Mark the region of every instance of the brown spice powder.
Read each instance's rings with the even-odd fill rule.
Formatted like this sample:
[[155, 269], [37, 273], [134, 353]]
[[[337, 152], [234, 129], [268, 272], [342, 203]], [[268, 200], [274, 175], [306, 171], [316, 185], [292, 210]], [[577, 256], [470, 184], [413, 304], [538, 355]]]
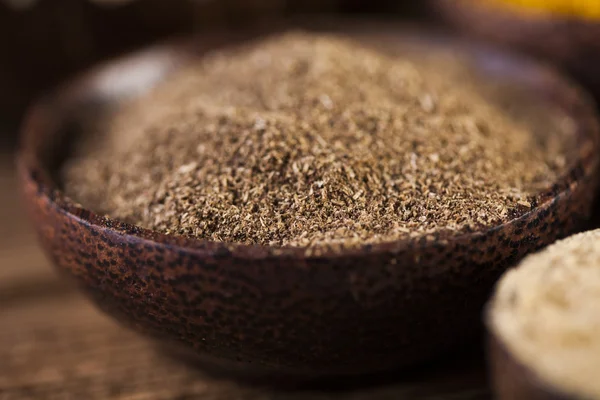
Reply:
[[479, 88], [484, 85], [461, 59], [428, 54], [426, 61], [382, 53], [341, 37], [292, 32], [240, 47], [214, 52], [167, 81], [149, 95], [127, 105], [81, 145], [78, 153], [63, 169], [66, 192], [87, 207], [125, 221], [162, 232], [219, 241], [255, 244], [310, 246], [331, 242], [349, 244], [386, 241], [443, 230], [464, 232], [499, 223], [528, 210], [535, 202], [535, 194], [556, 180], [566, 167], [565, 134], [547, 132], [543, 138], [493, 104]]

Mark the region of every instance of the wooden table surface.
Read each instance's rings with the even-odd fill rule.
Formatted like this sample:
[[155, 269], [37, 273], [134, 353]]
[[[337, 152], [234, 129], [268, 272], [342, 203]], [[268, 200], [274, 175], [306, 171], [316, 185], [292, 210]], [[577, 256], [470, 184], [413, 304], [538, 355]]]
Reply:
[[486, 384], [484, 363], [479, 355], [466, 356], [421, 368], [417, 371], [407, 371], [365, 383], [355, 378], [348, 381], [348, 385], [338, 384], [336, 390], [275, 391], [267, 388], [245, 387], [232, 382], [208, 377], [201, 372], [158, 353], [150, 342], [121, 327], [99, 312], [72, 287], [56, 275], [36, 244], [35, 238], [21, 209], [12, 164], [12, 157], [0, 154], [0, 293], [0, 400], [44, 399], [194, 400], [366, 400], [409, 399], [450, 400], [487, 399], [491, 397]]

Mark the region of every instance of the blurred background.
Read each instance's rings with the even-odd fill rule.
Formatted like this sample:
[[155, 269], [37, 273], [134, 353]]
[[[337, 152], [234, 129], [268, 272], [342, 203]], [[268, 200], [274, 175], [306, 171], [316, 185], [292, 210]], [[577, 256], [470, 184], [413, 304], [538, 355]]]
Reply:
[[263, 19], [298, 13], [375, 13], [415, 18], [423, 15], [424, 3], [393, 0], [160, 0], [0, 0], [0, 131], [5, 147], [14, 145], [18, 125], [26, 108], [36, 96], [68, 77], [100, 60], [112, 57], [169, 37], [210, 29], [216, 26], [241, 25]]

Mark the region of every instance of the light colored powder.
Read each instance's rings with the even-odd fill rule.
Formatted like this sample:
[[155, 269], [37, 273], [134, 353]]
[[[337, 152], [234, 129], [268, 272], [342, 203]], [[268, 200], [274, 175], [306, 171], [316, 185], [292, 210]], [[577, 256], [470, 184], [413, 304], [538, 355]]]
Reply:
[[492, 304], [490, 318], [492, 329], [518, 361], [535, 372], [543, 381], [567, 393], [575, 394], [582, 398], [600, 399], [600, 279], [600, 229], [576, 235], [553, 245], [539, 253], [528, 257], [515, 269], [507, 273], [500, 282]]

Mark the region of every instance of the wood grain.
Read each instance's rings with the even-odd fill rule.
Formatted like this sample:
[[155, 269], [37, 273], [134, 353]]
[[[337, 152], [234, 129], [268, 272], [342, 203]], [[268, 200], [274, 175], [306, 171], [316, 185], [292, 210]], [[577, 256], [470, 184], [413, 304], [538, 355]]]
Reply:
[[85, 298], [55, 274], [38, 247], [21, 209], [10, 156], [0, 155], [0, 183], [3, 189], [0, 193], [0, 320], [0, 400], [53, 399], [188, 400], [321, 400], [454, 399], [490, 399], [481, 355], [458, 356], [453, 360], [383, 377], [362, 380], [354, 378], [339, 382], [328, 389], [303, 389], [292, 392], [245, 386], [208, 376], [157, 351], [152, 343], [117, 325], [90, 305]]

